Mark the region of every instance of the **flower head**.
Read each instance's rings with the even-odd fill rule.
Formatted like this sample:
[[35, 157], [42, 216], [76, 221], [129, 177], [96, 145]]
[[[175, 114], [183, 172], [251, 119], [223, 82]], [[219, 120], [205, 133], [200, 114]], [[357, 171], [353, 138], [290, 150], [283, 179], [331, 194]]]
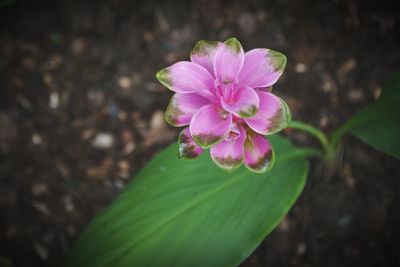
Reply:
[[199, 41], [195, 46], [190, 55], [191, 61], [181, 61], [159, 71], [156, 76], [160, 82], [175, 93], [170, 102], [165, 114], [166, 121], [172, 125], [178, 127], [186, 126], [179, 135], [179, 155], [183, 158], [195, 158], [201, 154], [205, 148], [210, 148], [211, 159], [221, 168], [227, 170], [233, 170], [237, 168], [243, 163], [249, 169], [255, 172], [265, 172], [272, 167], [274, 156], [272, 145], [263, 135], [273, 134], [288, 126], [290, 119], [290, 112], [285, 102], [270, 92], [271, 86], [280, 78], [286, 64], [286, 58], [282, 53], [268, 49], [257, 48], [244, 53], [242, 46], [236, 38], [229, 38], [225, 42]]

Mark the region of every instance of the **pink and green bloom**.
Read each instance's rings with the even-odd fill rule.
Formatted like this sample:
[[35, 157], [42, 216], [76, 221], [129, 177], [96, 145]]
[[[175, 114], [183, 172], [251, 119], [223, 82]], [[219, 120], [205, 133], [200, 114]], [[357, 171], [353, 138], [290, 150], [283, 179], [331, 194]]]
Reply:
[[159, 71], [156, 76], [161, 83], [175, 93], [170, 102], [165, 114], [166, 121], [176, 127], [185, 127], [179, 135], [179, 157], [190, 159], [198, 157], [205, 149], [210, 148], [211, 159], [221, 168], [230, 171], [238, 168], [242, 163], [250, 170], [256, 172], [266, 172], [272, 167], [274, 160], [274, 153], [272, 145], [264, 136], [276, 133], [287, 127], [291, 119], [290, 111], [283, 100], [271, 93], [271, 89], [282, 74], [286, 64], [286, 57], [282, 53], [268, 49], [258, 48], [244, 53], [242, 46], [236, 38], [230, 38], [224, 42], [208, 41], [199, 41], [195, 46], [190, 55], [191, 61], [181, 61]]

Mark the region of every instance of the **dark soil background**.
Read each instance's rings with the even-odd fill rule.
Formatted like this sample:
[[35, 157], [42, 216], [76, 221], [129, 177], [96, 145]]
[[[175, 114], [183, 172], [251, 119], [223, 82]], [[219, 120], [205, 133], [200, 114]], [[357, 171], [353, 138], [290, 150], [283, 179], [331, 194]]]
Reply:
[[[15, 267], [38, 266], [60, 266], [66, 253], [90, 220], [117, 195], [144, 164], [160, 150], [175, 140], [178, 130], [164, 124], [163, 112], [172, 94], [154, 79], [155, 71], [180, 60], [186, 60], [193, 45], [200, 39], [223, 40], [231, 35], [239, 38], [246, 50], [258, 47], [267, 47], [284, 52], [289, 58], [286, 73], [275, 87], [275, 92], [287, 101], [295, 118], [311, 123], [328, 132], [342, 123], [357, 110], [378, 97], [383, 83], [392, 73], [400, 68], [400, 11], [395, 1], [263, 1], [259, 0], [233, 1], [135, 1], [121, 0], [99, 1], [2, 1], [0, 7], [0, 266]], [[374, 150], [350, 136], [344, 142], [342, 157], [338, 170], [333, 175], [325, 172], [317, 161], [312, 161], [312, 168], [305, 190], [296, 205], [280, 225], [242, 266], [400, 266], [400, 173], [399, 162]], [[285, 134], [299, 145], [316, 145], [307, 135], [287, 130]]]

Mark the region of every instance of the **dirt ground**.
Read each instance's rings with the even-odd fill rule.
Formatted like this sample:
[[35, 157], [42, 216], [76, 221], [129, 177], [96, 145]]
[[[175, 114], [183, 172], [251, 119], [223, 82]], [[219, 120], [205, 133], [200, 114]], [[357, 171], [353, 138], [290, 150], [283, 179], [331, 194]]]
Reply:
[[[134, 1], [122, 0], [100, 1], [17, 1], [0, 1], [0, 266], [15, 267], [40, 266], [60, 266], [66, 253], [90, 219], [114, 198], [145, 163], [156, 153], [175, 140], [178, 130], [165, 125], [162, 114], [172, 94], [153, 78], [156, 71], [176, 61], [187, 59], [192, 46], [200, 39], [222, 40], [235, 35], [247, 50], [257, 47], [267, 47], [284, 52], [288, 58], [286, 73], [274, 88], [275, 92], [287, 101], [295, 118], [316, 125], [329, 132], [361, 107], [377, 98], [383, 82], [400, 67], [400, 11], [392, 1], [263, 1], [259, 0], [233, 1]], [[372, 149], [351, 137], [346, 137], [339, 170], [333, 175], [326, 175], [318, 161], [313, 160], [306, 188], [295, 206], [280, 225], [244, 263], [242, 267], [281, 266], [400, 266], [400, 173], [399, 162]], [[286, 135], [299, 145], [316, 144], [307, 136], [294, 131], [285, 131]]]

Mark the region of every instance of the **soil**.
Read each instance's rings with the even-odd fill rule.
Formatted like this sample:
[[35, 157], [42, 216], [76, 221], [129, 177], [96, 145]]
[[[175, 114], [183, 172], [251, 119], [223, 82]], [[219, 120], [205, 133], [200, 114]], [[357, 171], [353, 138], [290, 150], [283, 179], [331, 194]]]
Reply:
[[[289, 0], [263, 1], [259, 0], [235, 1], [130, 1], [126, 0], [98, 1], [16, 1], [0, 1], [0, 267], [60, 266], [66, 253], [88, 222], [116, 196], [153, 155], [175, 140], [179, 130], [165, 125], [162, 114], [172, 94], [153, 78], [156, 71], [179, 60], [186, 60], [193, 45], [200, 39], [222, 40], [231, 36], [237, 37], [247, 50], [257, 47], [267, 47], [286, 53], [288, 60], [286, 72], [274, 89], [290, 106], [295, 119], [306, 121], [328, 132], [341, 124], [359, 109], [379, 96], [382, 84], [400, 65], [400, 13], [395, 1], [313, 1]], [[312, 160], [308, 182], [299, 200], [279, 226], [241, 266], [245, 267], [270, 266], [400, 266], [400, 193], [400, 170], [398, 161], [375, 150], [351, 137], [344, 139], [342, 158], [337, 171], [332, 175], [325, 172], [318, 161]], [[293, 131], [285, 131], [297, 145], [318, 145], [306, 135]]]

